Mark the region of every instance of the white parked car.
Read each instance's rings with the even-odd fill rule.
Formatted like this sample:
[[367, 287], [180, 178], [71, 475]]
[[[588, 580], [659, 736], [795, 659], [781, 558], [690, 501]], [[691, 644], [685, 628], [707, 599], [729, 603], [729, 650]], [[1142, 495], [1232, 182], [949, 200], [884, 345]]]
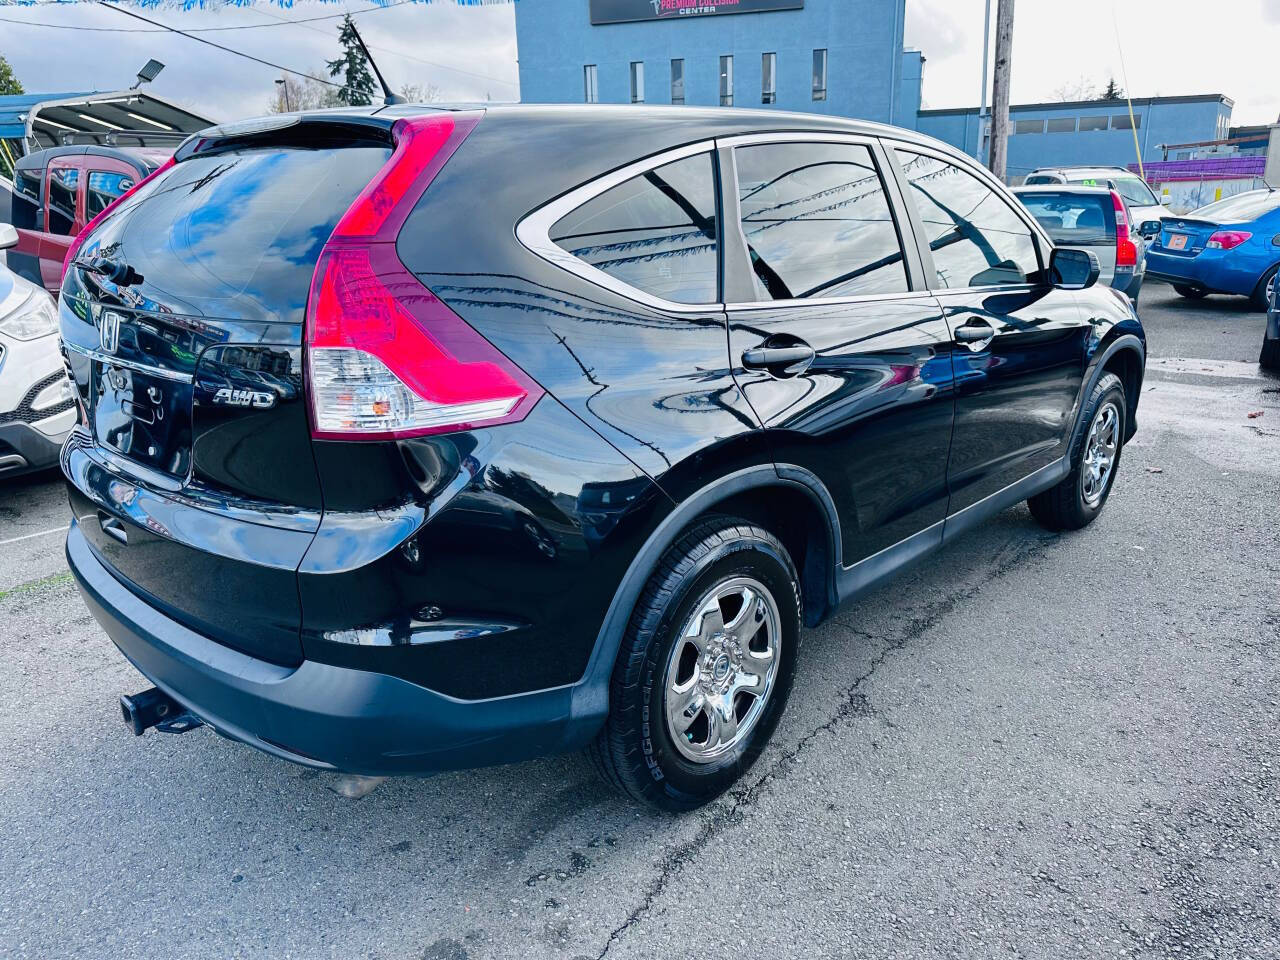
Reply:
[[1115, 190], [1121, 195], [1132, 218], [1132, 227], [1135, 233], [1152, 236], [1158, 231], [1142, 231], [1143, 225], [1176, 216], [1153, 192], [1143, 179], [1124, 167], [1096, 167], [1077, 166], [1071, 167], [1038, 168], [1025, 178], [1024, 186], [1061, 184], [1108, 187]]
[[[15, 274], [4, 265], [0, 265], [0, 479], [56, 464], [62, 443], [77, 418], [74, 394], [59, 349], [57, 307], [48, 292]], [[0, 251], [18, 243], [18, 234], [11, 224], [0, 224]]]

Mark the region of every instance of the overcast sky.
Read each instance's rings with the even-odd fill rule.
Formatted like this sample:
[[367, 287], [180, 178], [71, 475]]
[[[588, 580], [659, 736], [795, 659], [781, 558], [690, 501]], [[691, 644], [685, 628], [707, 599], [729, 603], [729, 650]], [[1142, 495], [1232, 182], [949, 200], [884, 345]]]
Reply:
[[[1015, 19], [1012, 95], [1015, 103], [1058, 98], [1059, 92], [1091, 83], [1101, 88], [1112, 74], [1123, 85], [1122, 48], [1129, 90], [1134, 96], [1223, 93], [1235, 100], [1234, 123], [1268, 123], [1280, 116], [1280, 81], [1275, 66], [1280, 45], [1280, 0], [1021, 0]], [[279, 72], [167, 33], [95, 32], [17, 25], [14, 20], [73, 27], [152, 29], [145, 24], [96, 5], [0, 6], [0, 49], [29, 91], [110, 90], [131, 85], [137, 68], [151, 56], [168, 64], [153, 90], [219, 121], [263, 112]], [[466, 6], [408, 4], [364, 13], [356, 19], [391, 85], [435, 85], [445, 99], [518, 99], [514, 14], [510, 6]], [[906, 43], [925, 51], [924, 101], [930, 107], [976, 105], [980, 87], [984, 0], [907, 0]], [[305, 72], [320, 72], [324, 60], [336, 56], [337, 18], [307, 23], [201, 33], [203, 37]], [[144, 15], [186, 29], [272, 24], [370, 8], [369, 0], [327, 4], [300, 1], [287, 10], [271, 4], [190, 11], [142, 9]], [[520, 0], [544, 5], [552, 0]]]

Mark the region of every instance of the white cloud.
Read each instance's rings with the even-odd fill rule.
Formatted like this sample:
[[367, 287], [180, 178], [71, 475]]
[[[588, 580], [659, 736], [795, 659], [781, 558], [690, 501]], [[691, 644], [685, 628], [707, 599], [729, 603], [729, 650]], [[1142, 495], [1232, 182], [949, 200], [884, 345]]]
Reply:
[[[1016, 6], [1012, 74], [1013, 102], [1049, 101], [1060, 87], [1085, 77], [1101, 87], [1112, 75], [1135, 96], [1223, 93], [1237, 102], [1232, 119], [1237, 124], [1274, 122], [1280, 110], [1280, 86], [1274, 79], [1275, 52], [1280, 46], [1280, 29], [1257, 29], [1261, 22], [1280, 23], [1279, 0], [1238, 0], [1220, 9], [1198, 0], [1074, 0], [1069, 4], [1044, 0], [1024, 1]], [[981, 86], [983, 0], [907, 0], [906, 41], [921, 48], [927, 58], [923, 94], [931, 107], [976, 106]]]
[[[4, 23], [4, 53], [28, 91], [114, 90], [131, 85], [137, 69], [149, 58], [161, 59], [167, 67], [150, 89], [219, 121], [261, 113], [273, 95], [279, 71], [214, 49], [191, 39], [167, 32], [100, 32], [46, 28]], [[518, 97], [514, 16], [511, 6], [461, 6], [438, 4], [410, 4], [363, 13], [355, 18], [379, 66], [394, 89], [408, 83], [436, 86], [445, 98], [464, 100], [512, 100]], [[302, 72], [322, 72], [324, 61], [338, 57], [338, 18], [307, 23], [201, 33], [196, 35]], [[151, 19], [184, 29], [277, 23], [282, 17], [290, 21], [370, 8], [369, 0], [348, 0], [339, 4], [298, 4], [286, 10], [266, 3], [248, 7], [222, 7], [182, 12], [164, 8], [137, 11]], [[4, 7], [4, 18], [70, 27], [152, 30], [147, 24], [93, 4]]]

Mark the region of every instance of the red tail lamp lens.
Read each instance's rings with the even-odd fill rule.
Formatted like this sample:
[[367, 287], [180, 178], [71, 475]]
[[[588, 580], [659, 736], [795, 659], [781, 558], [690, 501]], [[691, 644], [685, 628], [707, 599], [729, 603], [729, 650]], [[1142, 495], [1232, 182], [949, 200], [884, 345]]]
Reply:
[[1241, 245], [1250, 239], [1253, 234], [1249, 232], [1234, 230], [1220, 230], [1214, 232], [1209, 238], [1206, 244], [1206, 248], [1213, 249], [1230, 250]]
[[330, 439], [364, 440], [414, 436], [467, 429], [521, 420], [543, 394], [542, 388], [445, 305], [400, 262], [394, 245], [397, 233], [434, 176], [474, 126], [474, 118], [457, 122], [448, 114], [398, 122], [395, 127], [396, 147], [391, 158], [343, 217], [322, 252], [313, 277], [307, 314], [308, 380], [314, 437]]
[[1126, 209], [1118, 192], [1112, 190], [1110, 194], [1112, 199], [1115, 216], [1117, 241], [1116, 256], [1116, 267], [1134, 267], [1137, 263], [1137, 247], [1130, 237], [1129, 226]]

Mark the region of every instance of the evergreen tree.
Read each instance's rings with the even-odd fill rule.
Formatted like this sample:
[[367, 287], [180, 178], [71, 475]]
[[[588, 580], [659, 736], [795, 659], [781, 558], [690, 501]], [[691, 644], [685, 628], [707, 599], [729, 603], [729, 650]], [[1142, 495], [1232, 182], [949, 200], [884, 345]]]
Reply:
[[327, 62], [329, 76], [335, 78], [341, 76], [344, 82], [337, 96], [341, 103], [354, 106], [371, 105], [376, 87], [374, 79], [370, 70], [368, 60], [360, 46], [350, 14], [344, 20], [338, 37], [344, 52], [340, 58]]
[[1110, 77], [1108, 81], [1107, 85], [1102, 94], [1101, 99], [1111, 101], [1124, 99], [1125, 95], [1123, 89], [1119, 87], [1114, 77]]
[[25, 92], [23, 86], [14, 74], [11, 66], [4, 57], [0, 54], [0, 95], [19, 95]]

